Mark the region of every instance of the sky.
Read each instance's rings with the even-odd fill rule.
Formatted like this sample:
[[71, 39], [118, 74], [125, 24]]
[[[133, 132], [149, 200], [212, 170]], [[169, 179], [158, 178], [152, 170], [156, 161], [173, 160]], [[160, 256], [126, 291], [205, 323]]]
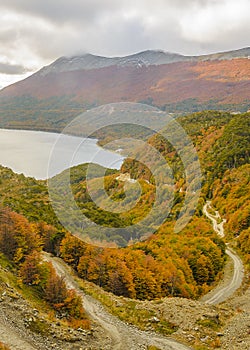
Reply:
[[80, 54], [87, 52], [107, 56], [122, 56], [149, 49], [157, 49], [189, 55], [196, 55], [237, 49], [250, 46], [250, 23], [249, 19], [250, 7], [250, 0], [69, 0], [1, 0], [0, 5], [0, 88], [27, 77], [42, 67], [49, 64], [59, 57]]

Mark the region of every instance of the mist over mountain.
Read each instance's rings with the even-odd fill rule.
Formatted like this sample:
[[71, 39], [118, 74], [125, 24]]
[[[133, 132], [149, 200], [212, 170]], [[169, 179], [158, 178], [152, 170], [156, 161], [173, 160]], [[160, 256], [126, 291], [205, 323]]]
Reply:
[[51, 64], [41, 69], [38, 73], [43, 76], [52, 73], [57, 73], [78, 70], [85, 70], [98, 69], [111, 66], [126, 67], [139, 67], [155, 65], [162, 65], [177, 62], [194, 62], [210, 60], [229, 60], [235, 58], [247, 58], [250, 54], [250, 47], [238, 50], [207, 55], [197, 56], [185, 56], [180, 54], [168, 52], [161, 50], [149, 50], [123, 57], [107, 57], [99, 56], [88, 53], [80, 55], [65, 57], [61, 57]]
[[214, 109], [245, 112], [250, 108], [248, 94], [250, 86], [250, 47], [238, 50], [199, 56], [185, 56], [160, 50], [150, 50], [123, 57], [102, 57], [87, 53], [82, 55], [58, 58], [55, 62], [43, 68], [28, 78], [0, 90], [0, 127], [25, 128], [60, 131], [67, 123], [80, 113], [99, 105], [116, 102], [138, 102], [156, 106], [165, 111], [180, 114], [199, 111], [206, 109]]
[[[1, 303], [0, 328], [0, 349], [17, 348], [21, 350], [89, 348], [109, 350], [117, 346], [123, 349], [159, 349], [154, 344], [162, 348], [183, 349], [232, 349], [248, 350], [250, 345], [249, 330], [250, 291], [249, 287], [250, 255], [249, 145], [250, 113], [237, 113], [249, 109], [250, 68], [249, 47], [243, 50], [197, 57], [189, 57], [158, 51], [147, 51], [126, 57], [108, 58], [87, 54], [71, 57], [62, 57], [28, 78], [0, 91], [0, 127], [60, 131], [77, 115], [98, 105], [114, 102], [142, 102], [172, 113], [195, 147], [199, 161], [202, 177], [199, 200], [190, 220], [181, 231], [175, 232], [174, 228], [179, 219], [182, 208], [190, 193], [189, 180], [196, 195], [197, 176], [190, 174], [190, 167], [197, 174], [197, 165], [185, 166], [187, 145], [184, 140], [183, 148], [177, 147], [160, 134], [148, 135], [148, 144], [165, 159], [173, 175], [174, 186], [169, 186], [165, 168], [158, 167], [153, 173], [151, 156], [147, 151], [141, 162], [130, 157], [125, 159], [120, 170], [108, 169], [102, 182], [103, 168], [97, 165], [92, 167], [89, 177], [88, 164], [79, 165], [65, 171], [48, 181], [56, 191], [53, 204], [48, 182], [26, 177], [0, 165], [0, 299]], [[165, 194], [163, 207], [168, 206], [170, 187], [174, 190], [172, 206], [162, 225], [146, 240], [144, 227], [136, 224], [146, 218], [157, 201], [156, 193]], [[94, 118], [85, 117], [84, 124], [93, 128], [107, 115], [109, 122], [113, 111], [108, 105], [92, 111]], [[116, 139], [120, 129], [114, 127], [95, 135], [101, 145]], [[99, 187], [101, 183], [117, 211], [107, 210], [94, 202], [93, 193], [98, 203], [104, 204]], [[134, 200], [138, 184], [141, 188], [141, 193], [133, 208], [124, 212], [123, 200]], [[140, 135], [134, 125], [127, 124], [124, 133], [127, 137], [136, 138]], [[19, 148], [14, 150], [5, 143], [1, 151], [15, 152], [19, 162], [25, 163]], [[84, 219], [78, 220], [71, 207], [71, 194]], [[123, 103], [124, 109], [119, 111], [119, 117], [128, 122], [129, 108]], [[162, 191], [154, 177], [158, 175], [165, 181]], [[159, 210], [149, 224], [156, 230]], [[41, 159], [40, 149], [47, 144], [38, 142], [37, 160]], [[156, 110], [146, 105], [139, 105], [139, 112], [145, 109]], [[80, 130], [78, 122], [72, 123], [74, 132]], [[94, 224], [84, 228], [85, 218]], [[183, 116], [177, 115], [200, 110], [204, 111]], [[55, 210], [55, 205], [62, 210], [59, 217]], [[134, 226], [134, 231], [128, 232], [123, 228]], [[72, 223], [69, 231], [62, 223]], [[220, 109], [225, 111], [206, 111], [202, 109]], [[133, 118], [138, 123], [139, 113]], [[61, 149], [60, 156], [65, 157]]]

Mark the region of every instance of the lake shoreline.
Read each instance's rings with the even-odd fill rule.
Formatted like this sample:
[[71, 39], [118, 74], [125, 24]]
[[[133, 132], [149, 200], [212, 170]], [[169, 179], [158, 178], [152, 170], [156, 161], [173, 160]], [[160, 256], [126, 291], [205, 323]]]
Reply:
[[[68, 168], [76, 165], [93, 162], [98, 164], [107, 168], [119, 169], [124, 159], [121, 155], [113, 151], [102, 148], [98, 143], [98, 139], [94, 138], [87, 138], [83, 136], [37, 130], [33, 130], [2, 128], [0, 130], [0, 164], [5, 167], [9, 168], [19, 174], [23, 174], [28, 177], [33, 177], [39, 180], [46, 180]], [[50, 170], [50, 157], [60, 139], [60, 151], [59, 155], [56, 159], [57, 164], [53, 165], [53, 171], [52, 175], [48, 170]], [[67, 163], [66, 159], [71, 161]]]

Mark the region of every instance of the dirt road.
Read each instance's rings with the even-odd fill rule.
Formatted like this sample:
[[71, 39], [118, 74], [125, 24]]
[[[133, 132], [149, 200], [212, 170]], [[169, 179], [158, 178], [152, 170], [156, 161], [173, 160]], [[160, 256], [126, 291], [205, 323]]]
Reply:
[[126, 350], [128, 349], [133, 350], [146, 349], [150, 345], [156, 346], [163, 350], [188, 350], [192, 349], [171, 339], [152, 332], [148, 332], [142, 331], [133, 326], [127, 325], [119, 319], [108, 313], [100, 303], [90, 296], [84, 294], [72, 276], [70, 269], [61, 259], [52, 257], [46, 253], [44, 256], [46, 260], [51, 262], [59, 275], [64, 276], [68, 288], [75, 289], [78, 294], [82, 297], [85, 309], [91, 318], [104, 328], [106, 334], [111, 338], [112, 346], [111, 350]]
[[[225, 280], [209, 293], [200, 300], [210, 304], [215, 305], [220, 303], [224, 301], [234, 294], [235, 291], [241, 286], [244, 276], [244, 267], [242, 262], [238, 255], [231, 249], [227, 247], [226, 253], [233, 262], [233, 272], [230, 278]], [[209, 201], [203, 206], [203, 213], [212, 221], [213, 229], [217, 233], [219, 237], [223, 238], [225, 236], [224, 231], [224, 227], [225, 219], [221, 220], [220, 214], [216, 210], [214, 215], [208, 212], [208, 208], [212, 209], [211, 208], [211, 202]]]

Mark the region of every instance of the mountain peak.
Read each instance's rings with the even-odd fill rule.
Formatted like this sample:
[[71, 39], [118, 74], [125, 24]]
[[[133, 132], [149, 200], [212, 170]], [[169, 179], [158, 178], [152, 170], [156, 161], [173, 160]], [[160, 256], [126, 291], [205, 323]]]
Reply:
[[122, 57], [107, 57], [95, 55], [90, 53], [86, 53], [79, 55], [69, 56], [65, 56], [61, 57], [54, 62], [48, 66], [42, 68], [37, 74], [44, 76], [51, 73], [56, 73], [79, 70], [85, 70], [98, 69], [106, 67], [115, 66], [124, 67], [131, 66], [138, 67], [154, 65], [166, 64], [185, 60], [185, 56], [160, 50], [147, 50], [138, 53]]
[[249, 57], [250, 53], [250, 48], [243, 48], [243, 49], [207, 55], [197, 56], [186, 56], [179, 54], [161, 50], [147, 50], [122, 57], [108, 57], [96, 55], [89, 53], [80, 54], [71, 56], [64, 56], [57, 59], [56, 61], [49, 65], [44, 67], [35, 74], [42, 76], [45, 76], [51, 73], [57, 73], [81, 70], [87, 70], [98, 69], [112, 66], [125, 67], [131, 67], [139, 68], [154, 65], [159, 65], [187, 61], [195, 61], [218, 60], [224, 59], [225, 60], [242, 57]]
[[45, 76], [51, 73], [57, 73], [81, 70], [90, 70], [103, 68], [112, 66], [125, 67], [131, 67], [139, 68], [147, 66], [168, 64], [178, 62], [191, 61], [195, 62], [199, 61], [220, 60], [227, 60], [244, 57], [247, 58], [250, 56], [250, 48], [248, 47], [242, 49], [206, 55], [196, 56], [186, 56], [179, 54], [158, 49], [159, 50], [147, 50], [122, 57], [108, 57], [96, 55], [89, 53], [85, 53], [76, 55], [59, 57], [56, 61], [40, 70], [36, 74], [41, 76]]

